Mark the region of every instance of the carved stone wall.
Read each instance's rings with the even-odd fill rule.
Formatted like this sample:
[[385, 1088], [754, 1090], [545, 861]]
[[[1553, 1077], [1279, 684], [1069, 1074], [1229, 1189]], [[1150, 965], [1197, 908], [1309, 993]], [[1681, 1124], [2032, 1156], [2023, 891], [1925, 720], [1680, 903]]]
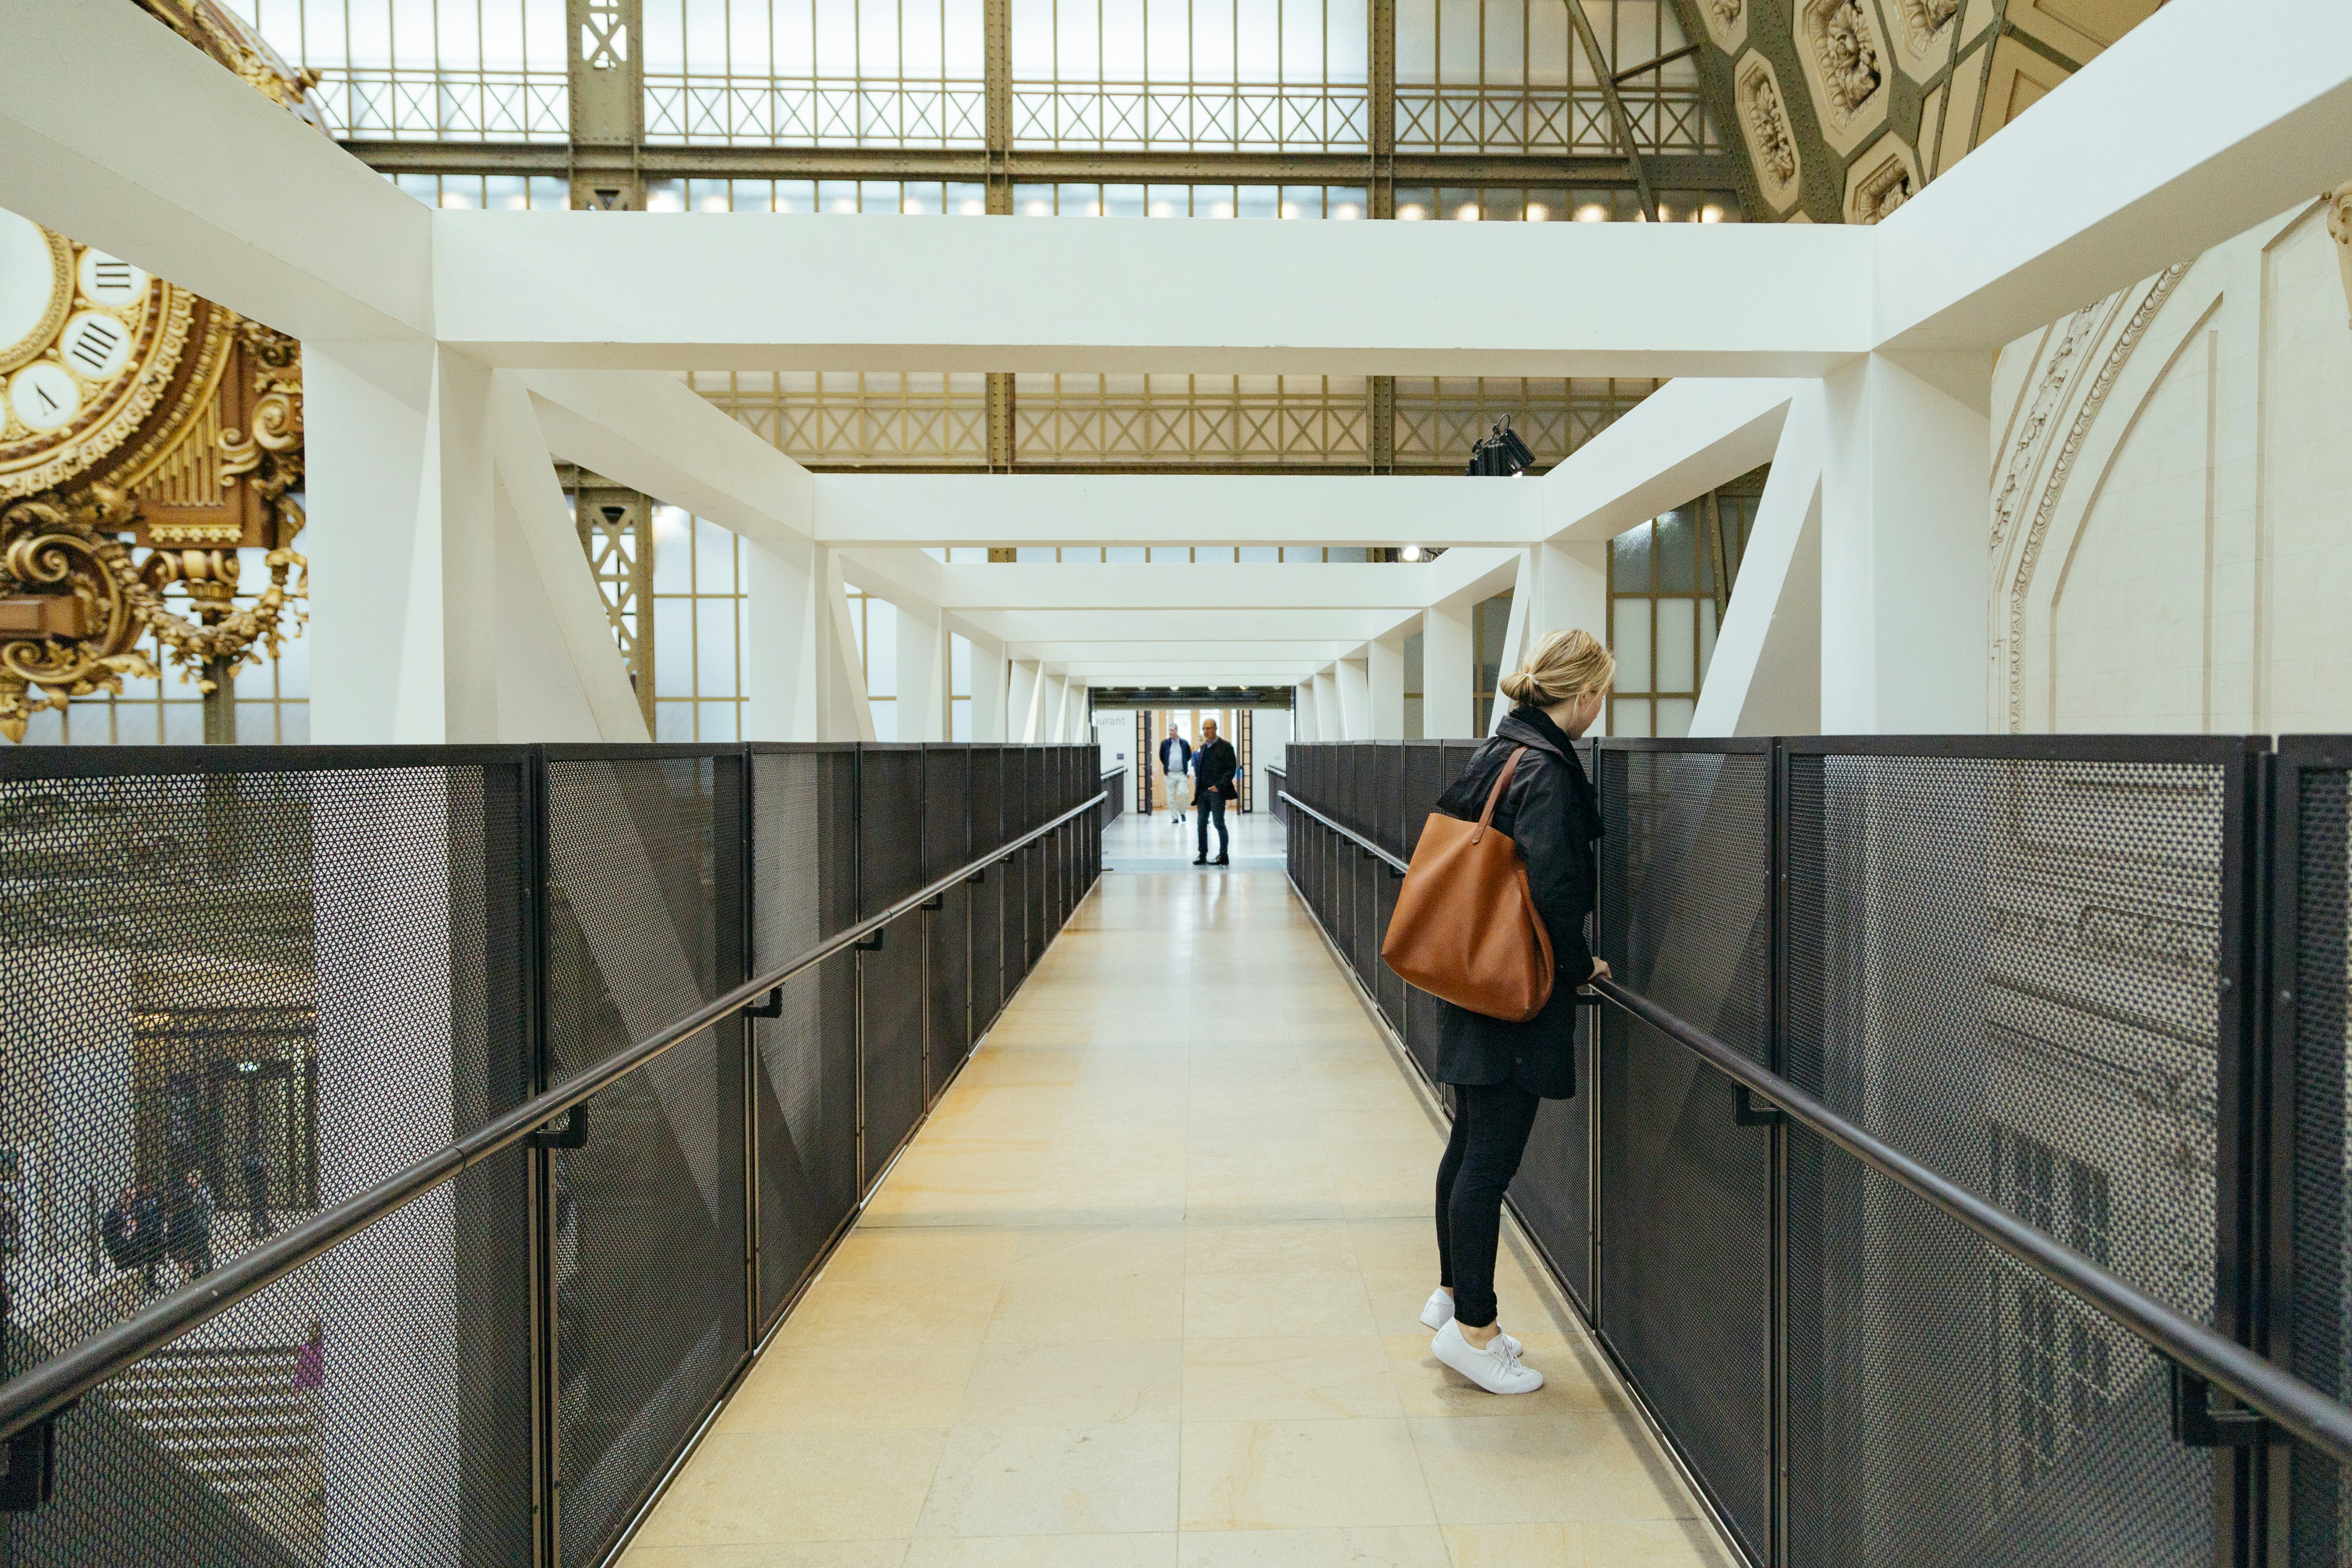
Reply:
[[2315, 200], [2007, 347], [1996, 364], [1988, 724], [1999, 731], [2332, 731], [2352, 728], [2352, 646], [2341, 636], [2352, 606], [2352, 334], [2329, 199]]
[[[1769, 217], [1827, 222], [1875, 222], [2019, 115], [2158, 8], [2162, 0], [1674, 0], [1687, 36], [1701, 39], [1702, 66], [1737, 110], [1737, 128], [1764, 190]], [[1787, 180], [1775, 181], [1773, 169], [1793, 170]]]

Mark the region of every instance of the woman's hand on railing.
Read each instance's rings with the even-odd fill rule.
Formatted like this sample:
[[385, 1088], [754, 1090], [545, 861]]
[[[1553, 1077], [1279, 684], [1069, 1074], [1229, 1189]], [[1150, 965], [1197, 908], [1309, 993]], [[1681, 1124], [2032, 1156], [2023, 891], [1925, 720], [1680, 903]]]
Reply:
[[1611, 967], [1605, 960], [1596, 956], [1592, 959], [1592, 969], [1591, 973], [1581, 984], [1588, 985], [1600, 979], [1611, 977], [1612, 973]]

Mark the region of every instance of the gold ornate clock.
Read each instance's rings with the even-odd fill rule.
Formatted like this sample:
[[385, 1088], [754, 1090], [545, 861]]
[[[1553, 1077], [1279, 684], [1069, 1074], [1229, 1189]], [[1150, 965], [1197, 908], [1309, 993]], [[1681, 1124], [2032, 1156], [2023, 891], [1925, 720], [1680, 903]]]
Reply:
[[[137, 646], [148, 633], [208, 696], [241, 664], [278, 651], [289, 595], [304, 592], [291, 542], [304, 519], [293, 494], [301, 477], [300, 374], [298, 344], [105, 252], [77, 244], [19, 216], [0, 211], [0, 734], [20, 741], [33, 714], [155, 669]], [[152, 0], [149, 8], [270, 96], [316, 122], [302, 97], [310, 80], [287, 69], [233, 15], [205, 0]], [[271, 582], [249, 605], [236, 604], [240, 549], [263, 549]], [[184, 594], [191, 615], [177, 614], [165, 599]]]

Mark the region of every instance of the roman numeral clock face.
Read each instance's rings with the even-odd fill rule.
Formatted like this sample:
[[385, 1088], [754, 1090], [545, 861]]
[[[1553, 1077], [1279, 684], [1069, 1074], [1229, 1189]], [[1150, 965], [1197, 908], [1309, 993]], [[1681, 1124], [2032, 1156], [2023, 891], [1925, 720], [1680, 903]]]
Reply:
[[187, 344], [193, 298], [121, 259], [73, 243], [17, 215], [0, 211], [0, 500], [60, 486], [103, 470], [158, 406]]

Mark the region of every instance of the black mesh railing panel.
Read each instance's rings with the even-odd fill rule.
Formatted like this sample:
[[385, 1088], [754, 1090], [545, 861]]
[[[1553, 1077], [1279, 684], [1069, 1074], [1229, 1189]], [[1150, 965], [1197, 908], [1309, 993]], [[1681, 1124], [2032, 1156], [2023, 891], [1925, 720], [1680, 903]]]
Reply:
[[[993, 1021], [1004, 997], [1004, 954], [1002, 932], [1006, 878], [1004, 868], [992, 864], [984, 870], [982, 881], [971, 887], [971, 1026], [975, 1040]], [[974, 747], [971, 752], [970, 782], [971, 799], [971, 851], [975, 858], [1002, 842], [1003, 751], [994, 747]]]
[[742, 1073], [737, 1031], [696, 1036], [587, 1102], [588, 1146], [555, 1156], [555, 1263], [563, 1560], [568, 1565], [600, 1563], [747, 1353], [743, 1260]]
[[557, 1079], [591, 1067], [719, 994], [719, 760], [709, 756], [553, 759], [547, 764], [549, 1068]]
[[[523, 1154], [513, 1151], [408, 1205], [101, 1385], [59, 1421], [57, 1499], [35, 1512], [0, 1514], [0, 1560], [26, 1568], [305, 1568], [348, 1563], [368, 1568], [465, 1568], [530, 1561], [531, 1476], [528, 1194]], [[8, 1334], [16, 1365], [41, 1336], [39, 1324]]]
[[1051, 752], [1049, 747], [1031, 746], [1023, 749], [1022, 754], [1024, 784], [1022, 817], [1018, 830], [1024, 832], [1040, 826], [1054, 814], [1049, 776]]
[[1375, 862], [1367, 868], [1373, 883], [1374, 918], [1370, 961], [1375, 983], [1374, 992], [1380, 1009], [1401, 1037], [1404, 1027], [1405, 984], [1380, 956], [1381, 938], [1384, 938], [1402, 883], [1386, 865]]
[[2186, 1315], [2210, 1322], [2214, 1309], [2217, 1016], [2224, 779], [2218, 764], [1799, 753], [1789, 758], [1788, 1077], [1890, 1142], [2096, 1260]]
[[1404, 776], [1401, 856], [1410, 860], [1416, 847], [1427, 817], [1435, 808], [1437, 801], [1453, 780], [1446, 771], [1446, 760], [1441, 742], [1407, 742], [1404, 748]]
[[[929, 993], [931, 1078], [928, 1091], [933, 1095], [968, 1052], [971, 1037], [971, 960], [972, 889], [960, 885], [945, 893], [941, 908], [929, 916]], [[970, 750], [961, 746], [931, 748], [925, 752], [924, 814], [924, 877], [927, 883], [956, 869], [972, 858], [970, 824]]]
[[[693, 1037], [583, 1106], [588, 1142], [553, 1159], [558, 1449], [563, 1561], [569, 1565], [601, 1562], [746, 1353], [741, 1026], [731, 1022]], [[551, 759], [548, 765], [549, 1052], [554, 1075], [576, 1071], [661, 1028], [735, 981], [719, 927], [740, 847], [740, 756], [593, 757]]]
[[[2352, 774], [2329, 766], [2294, 770], [2286, 782], [2294, 793], [2295, 836], [2286, 868], [2294, 875], [2294, 951], [2277, 954], [2283, 971], [2292, 963], [2293, 1016], [2294, 1163], [2291, 1192], [2282, 1195], [2292, 1205], [2294, 1293], [2288, 1307], [2293, 1370], [2307, 1383], [2342, 1400], [2352, 1389], [2352, 1248], [2346, 1244], [2352, 1188], [2351, 1051], [2347, 1049], [2347, 981], [2352, 961]], [[2299, 1444], [2292, 1457], [2292, 1561], [2297, 1568], [2334, 1568], [2352, 1561], [2352, 1489], [2341, 1467]]]
[[2213, 1458], [2174, 1442], [2168, 1427], [2165, 1368], [2137, 1342], [1920, 1200], [1801, 1127], [1788, 1131], [1789, 1561], [1854, 1568], [2069, 1568], [2090, 1563], [2210, 1568]]
[[1591, 1308], [1591, 1125], [1592, 1052], [1591, 1028], [1580, 1028], [1575, 1047], [1580, 1093], [1572, 1100], [1542, 1101], [1509, 1196], [1520, 1221], [1539, 1244], [1580, 1305]]
[[[2217, 1024], [2226, 770], [2200, 762], [1791, 754], [1787, 773], [1786, 1072], [1895, 1145], [2185, 1313], [2210, 1321], [2214, 1309]], [[2168, 1436], [2161, 1369], [2133, 1339], [1839, 1155], [1797, 1156], [1811, 1142], [1792, 1136], [1789, 1184], [1790, 1551], [1853, 1563], [2210, 1562], [2211, 1462]]]
[[[87, 768], [89, 758], [15, 753], [1, 789], [0, 1016], [8, 1020], [0, 1110], [10, 1147], [0, 1198], [8, 1228], [8, 1314], [0, 1373], [22, 1373], [299, 1220], [365, 1188], [520, 1101], [532, 1088], [524, 1018], [527, 851], [522, 760], [476, 765], [293, 768], [226, 751], [109, 776], [41, 776]], [[491, 1163], [357, 1237], [95, 1391], [58, 1425], [58, 1497], [36, 1513], [0, 1515], [0, 1561], [22, 1564], [468, 1563], [529, 1555], [530, 1461], [526, 1193], [517, 1155]], [[386, 1488], [382, 1458], [416, 1447], [443, 1462]]]
[[1404, 856], [1406, 796], [1405, 781], [1405, 753], [1402, 742], [1381, 744], [1377, 749], [1375, 786], [1378, 828], [1374, 840], [1391, 854]]
[[[856, 1074], [854, 962], [836, 957], [784, 986], [780, 1018], [753, 1020], [752, 1037], [759, 1069], [753, 1076], [758, 1141], [759, 1309], [763, 1325], [773, 1318], [856, 1204]], [[845, 787], [855, 759], [842, 753], [756, 753], [752, 758], [753, 966], [763, 971], [789, 962], [855, 920], [854, 803]]]
[[[883, 931], [881, 948], [859, 954], [862, 1058], [869, 1182], [918, 1121], [926, 1105], [924, 916], [906, 915]], [[861, 918], [869, 917], [918, 891], [923, 884], [923, 752], [915, 747], [866, 746], [859, 755], [859, 877]]]
[[[1600, 1180], [1600, 1325], [1664, 1425], [1751, 1549], [1769, 1542], [1770, 1399], [1770, 1137], [1764, 1129], [1738, 1125], [1732, 1085], [1682, 1047], [1610, 1009], [1595, 1079], [1604, 1138]], [[1601, 752], [1603, 830], [1599, 950], [1627, 984], [1760, 1060], [1769, 1061], [1770, 759], [1769, 753], [1611, 750]]]

